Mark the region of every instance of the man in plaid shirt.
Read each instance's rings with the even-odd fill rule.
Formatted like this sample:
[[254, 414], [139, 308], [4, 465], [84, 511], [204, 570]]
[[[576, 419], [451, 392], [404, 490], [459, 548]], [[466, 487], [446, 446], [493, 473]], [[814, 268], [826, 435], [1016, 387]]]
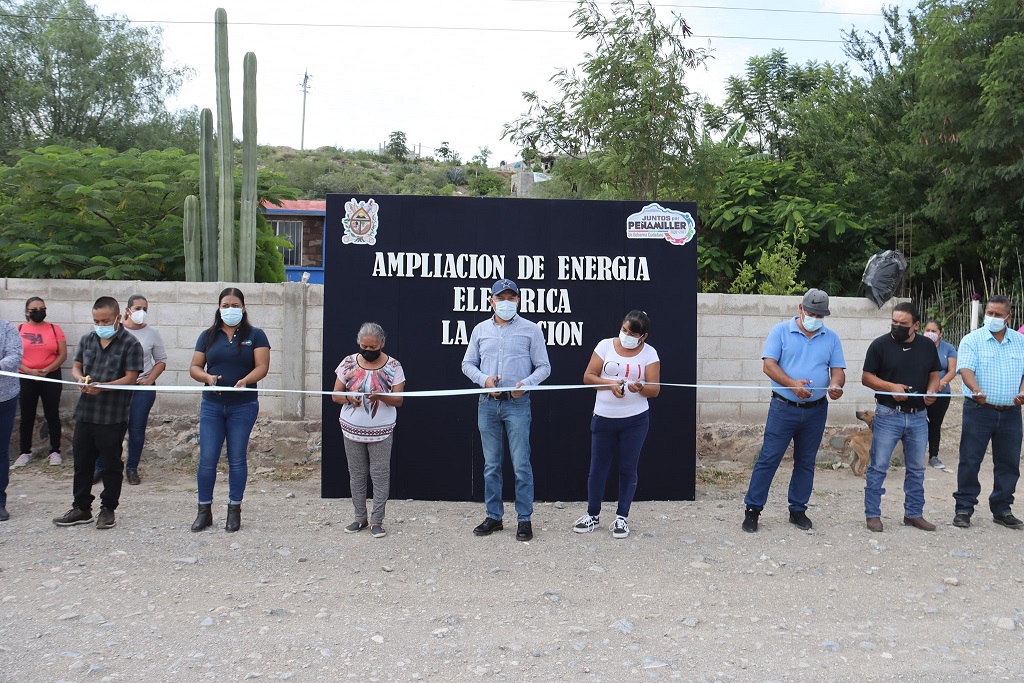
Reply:
[[122, 485], [122, 443], [127, 430], [131, 391], [107, 388], [114, 385], [134, 385], [143, 367], [143, 348], [136, 338], [122, 328], [119, 303], [113, 297], [100, 297], [93, 305], [94, 331], [81, 338], [74, 360], [72, 376], [80, 385], [81, 395], [73, 416], [76, 422], [73, 440], [74, 459], [73, 506], [66, 514], [53, 520], [58, 527], [92, 523], [92, 482], [98, 459], [102, 467], [103, 490], [100, 496], [102, 506], [96, 522], [97, 529], [112, 528], [115, 523], [114, 511], [117, 507]]
[[1024, 523], [1011, 513], [1015, 490], [1018, 481], [1022, 440], [1022, 423], [1021, 406], [1024, 402], [1024, 335], [1010, 328], [1011, 302], [1006, 296], [995, 295], [987, 302], [983, 326], [963, 337], [958, 351], [959, 357], [958, 369], [963, 383], [964, 404], [959, 452], [958, 487], [954, 494], [955, 506], [954, 526], [968, 528], [980, 493], [979, 470], [989, 442], [992, 446], [994, 475], [994, 483], [989, 503], [994, 522], [1007, 528], [1021, 530]]

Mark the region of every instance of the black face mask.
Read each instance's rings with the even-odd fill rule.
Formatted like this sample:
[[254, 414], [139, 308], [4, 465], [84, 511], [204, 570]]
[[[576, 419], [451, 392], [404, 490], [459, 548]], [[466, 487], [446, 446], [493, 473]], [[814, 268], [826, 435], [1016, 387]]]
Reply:
[[38, 323], [43, 321], [46, 317], [46, 310], [33, 310], [28, 312], [28, 318], [33, 322]]
[[901, 343], [907, 341], [910, 335], [911, 329], [908, 327], [892, 324], [891, 327], [891, 335], [896, 341]]
[[377, 360], [380, 356], [382, 352], [379, 350], [360, 350], [359, 352], [362, 357], [368, 362], [373, 362]]

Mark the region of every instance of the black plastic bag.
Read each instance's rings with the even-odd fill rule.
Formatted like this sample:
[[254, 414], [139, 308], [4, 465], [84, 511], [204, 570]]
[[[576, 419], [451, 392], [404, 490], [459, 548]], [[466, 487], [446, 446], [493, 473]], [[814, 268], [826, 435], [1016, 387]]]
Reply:
[[893, 249], [873, 255], [869, 260], [863, 272], [861, 290], [862, 294], [872, 301], [880, 308], [896, 294], [902, 286], [904, 277], [907, 267], [907, 263], [902, 253]]

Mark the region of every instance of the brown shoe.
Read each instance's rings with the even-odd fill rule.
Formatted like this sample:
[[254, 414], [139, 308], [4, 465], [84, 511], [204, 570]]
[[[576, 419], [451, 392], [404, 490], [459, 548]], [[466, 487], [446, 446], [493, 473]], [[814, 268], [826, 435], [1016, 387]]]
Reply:
[[935, 531], [937, 527], [921, 517], [910, 518], [905, 516], [903, 520], [903, 525], [912, 526], [924, 531]]
[[866, 525], [869, 530], [873, 532], [883, 532], [883, 526], [881, 521], [879, 517], [870, 517], [866, 519]]

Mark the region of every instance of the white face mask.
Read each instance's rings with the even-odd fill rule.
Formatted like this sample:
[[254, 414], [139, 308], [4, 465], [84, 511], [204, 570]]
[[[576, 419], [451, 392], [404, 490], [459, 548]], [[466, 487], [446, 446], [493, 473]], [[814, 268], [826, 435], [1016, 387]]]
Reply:
[[144, 324], [147, 315], [147, 311], [140, 309], [130, 313], [130, 317], [133, 322], [138, 325]]
[[494, 303], [494, 309], [497, 315], [502, 319], [506, 321], [510, 320], [515, 316], [517, 309], [517, 304], [515, 301], [503, 300], [496, 300]]
[[628, 335], [625, 331], [620, 331], [619, 336], [620, 344], [626, 349], [634, 349], [638, 347], [642, 339]]
[[822, 327], [824, 322], [822, 318], [817, 318], [805, 315], [803, 318], [802, 322], [804, 329], [809, 332], [813, 332], [818, 330]]

